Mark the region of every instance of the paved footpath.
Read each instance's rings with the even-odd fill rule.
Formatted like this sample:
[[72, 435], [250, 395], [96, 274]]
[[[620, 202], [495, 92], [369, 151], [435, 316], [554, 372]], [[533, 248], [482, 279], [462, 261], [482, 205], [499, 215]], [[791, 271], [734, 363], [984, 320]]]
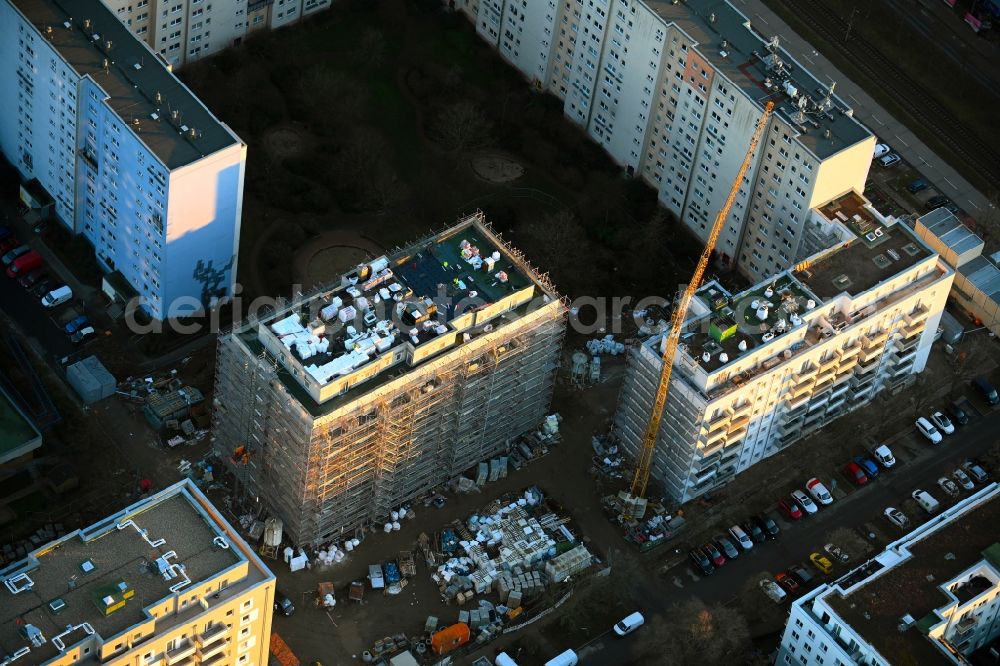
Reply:
[[854, 109], [854, 117], [865, 124], [877, 135], [880, 142], [886, 142], [920, 172], [922, 176], [974, 217], [978, 217], [994, 207], [987, 198], [923, 143], [902, 123], [894, 118], [880, 106], [859, 86], [842, 73], [810, 44], [798, 35], [760, 0], [732, 0], [734, 5], [748, 17], [755, 29], [767, 36], [778, 35], [784, 48], [820, 80], [836, 81], [836, 94]]

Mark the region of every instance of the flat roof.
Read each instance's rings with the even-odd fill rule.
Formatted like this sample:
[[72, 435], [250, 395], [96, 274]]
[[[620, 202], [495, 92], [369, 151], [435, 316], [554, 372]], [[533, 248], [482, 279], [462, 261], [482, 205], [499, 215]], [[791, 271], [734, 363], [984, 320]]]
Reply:
[[995, 301], [1000, 301], [1000, 269], [994, 263], [984, 256], [980, 256], [971, 260], [957, 269], [965, 277], [979, 290]]
[[[90, 77], [109, 95], [108, 104], [150, 150], [171, 170], [193, 163], [205, 156], [240, 142], [239, 138], [213, 115], [168, 69], [164, 62], [141, 41], [99, 0], [11, 0], [12, 4], [34, 25], [42, 39], [48, 39], [81, 77]], [[179, 112], [179, 122], [171, 122], [171, 112]], [[194, 128], [197, 138], [192, 138], [187, 132]], [[90, 28], [85, 27], [84, 20], [90, 20]], [[151, 116], [155, 113], [160, 119], [155, 121]]]
[[[759, 34], [749, 19], [728, 2], [717, 0], [687, 0], [680, 4], [670, 0], [641, 0], [667, 22], [675, 24], [696, 42], [699, 51], [714, 67], [762, 108], [767, 101], [775, 101], [775, 111], [800, 132], [797, 141], [820, 159], [825, 159], [848, 147], [873, 136], [870, 131], [846, 112], [850, 108], [844, 101], [830, 91], [830, 83], [822, 83], [778, 45], [769, 45], [772, 37]], [[794, 88], [795, 97], [788, 92]], [[792, 88], [785, 88], [786, 80]]]
[[800, 264], [794, 275], [820, 298], [825, 300], [845, 293], [856, 295], [871, 289], [883, 281], [911, 267], [932, 254], [907, 227], [891, 218], [887, 221], [875, 218], [867, 208], [867, 201], [855, 193], [851, 192], [816, 209], [833, 221], [838, 220], [854, 234], [854, 239], [845, 242], [826, 253]]
[[41, 433], [22, 411], [13, 398], [0, 386], [0, 464], [4, 463], [21, 456], [39, 447], [42, 441]]
[[924, 227], [947, 248], [960, 255], [977, 247], [982, 248], [984, 244], [983, 240], [962, 223], [952, 212], [943, 207], [934, 210], [918, 218], [916, 222]]
[[[928, 664], [933, 663], [951, 664], [917, 626], [901, 633], [898, 628], [905, 615], [920, 621], [950, 601], [940, 587], [984, 559], [984, 553], [997, 543], [997, 533], [993, 527], [1000, 523], [1000, 501], [993, 498], [966, 511], [949, 523], [925, 536], [906, 544], [912, 556], [844, 595], [838, 594], [835, 589], [823, 597], [834, 611], [883, 656], [896, 663]], [[931, 627], [940, 620], [921, 623]]]
[[[505, 244], [490, 229], [480, 212], [452, 227], [385, 256], [375, 258], [342, 275], [338, 284], [321, 288], [316, 294], [289, 308], [283, 308], [237, 334], [255, 354], [266, 349], [280, 361], [282, 380], [310, 412], [323, 413], [355, 396], [353, 386], [363, 384], [366, 390], [403, 374], [431, 357], [504, 325], [512, 315], [523, 315], [538, 297], [559, 298], [552, 286], [526, 263], [517, 251]], [[318, 401], [309, 393], [348, 378], [347, 389]]]
[[[0, 589], [0, 653], [12, 654], [28, 642], [20, 635], [19, 626], [32, 625], [41, 631], [46, 640], [43, 645], [31, 648], [24, 662], [41, 663], [57, 656], [60, 652], [52, 640], [71, 627], [87, 623], [104, 642], [129, 628], [150, 618], [146, 609], [172, 595], [170, 588], [183, 580], [183, 575], [169, 579], [152, 569], [156, 560], [172, 551], [177, 555], [168, 562], [182, 565], [190, 583], [179, 589], [190, 589], [246, 559], [238, 548], [220, 548], [212, 541], [221, 536], [228, 541], [230, 528], [214, 522], [191, 494], [198, 491], [190, 481], [182, 481], [152, 497], [137, 503], [91, 526], [39, 547], [25, 558], [0, 571], [8, 586]], [[106, 615], [99, 605], [105, 596], [115, 594], [121, 582], [134, 592], [119, 610]], [[20, 585], [14, 575], [27, 574], [31, 587], [15, 594], [9, 588], [10, 584]], [[68, 647], [83, 639], [83, 630], [77, 630], [61, 639]], [[65, 606], [57, 613], [50, 610], [50, 603], [60, 599]], [[264, 569], [257, 571], [257, 580], [273, 575]], [[134, 526], [123, 525], [129, 520], [134, 521]], [[139, 531], [146, 530], [147, 541]]]

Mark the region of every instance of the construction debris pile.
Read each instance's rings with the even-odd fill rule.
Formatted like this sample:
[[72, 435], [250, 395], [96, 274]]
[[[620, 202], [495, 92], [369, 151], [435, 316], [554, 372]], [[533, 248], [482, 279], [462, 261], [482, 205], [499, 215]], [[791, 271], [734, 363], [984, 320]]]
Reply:
[[0, 566], [23, 559], [27, 554], [42, 545], [65, 535], [66, 531], [62, 523], [48, 523], [28, 537], [12, 543], [5, 543], [0, 550]]
[[616, 341], [612, 333], [600, 338], [590, 339], [586, 344], [588, 352], [593, 356], [597, 356], [602, 354], [617, 355], [624, 353], [625, 349], [625, 344]]
[[623, 478], [625, 467], [625, 459], [621, 452], [619, 447], [610, 436], [606, 435], [592, 436], [592, 447], [594, 451], [593, 461], [593, 471], [610, 478], [615, 479]]
[[476, 643], [488, 642], [502, 631], [504, 623], [518, 616], [540, 600], [548, 587], [565, 581], [574, 574], [591, 566], [594, 557], [568, 527], [569, 519], [560, 516], [549, 507], [542, 492], [535, 486], [520, 494], [492, 503], [481, 513], [472, 515], [464, 521], [455, 520], [442, 530], [433, 545], [429, 538], [422, 538], [420, 544], [444, 600], [464, 607], [477, 595], [497, 594], [495, 599], [480, 598], [474, 607], [459, 609], [458, 624], [469, 626]]
[[632, 514], [633, 519], [624, 521], [625, 539], [637, 546], [640, 551], [647, 551], [665, 543], [678, 534], [685, 525], [685, 521], [680, 511], [672, 515], [660, 502], [633, 499], [634, 504], [629, 506], [630, 495], [623, 490], [616, 495], [608, 495], [601, 500], [607, 516], [617, 522], [622, 522], [624, 516]]

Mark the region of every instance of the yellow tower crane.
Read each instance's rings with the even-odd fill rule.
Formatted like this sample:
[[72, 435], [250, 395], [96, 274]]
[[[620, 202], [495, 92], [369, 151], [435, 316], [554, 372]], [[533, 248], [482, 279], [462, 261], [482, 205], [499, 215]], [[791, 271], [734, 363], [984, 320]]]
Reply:
[[724, 205], [719, 210], [693, 275], [672, 313], [670, 328], [662, 356], [662, 367], [655, 399], [649, 421], [645, 430], [631, 486], [630, 494], [625, 507], [625, 518], [630, 521], [637, 513], [640, 517], [644, 510], [637, 510], [638, 506], [644, 503], [660, 426], [666, 402], [673, 364], [682, 329], [691, 300], [701, 283], [710, 257], [748, 169], [754, 153], [773, 110], [774, 102], [768, 102], [758, 122], [743, 160]]

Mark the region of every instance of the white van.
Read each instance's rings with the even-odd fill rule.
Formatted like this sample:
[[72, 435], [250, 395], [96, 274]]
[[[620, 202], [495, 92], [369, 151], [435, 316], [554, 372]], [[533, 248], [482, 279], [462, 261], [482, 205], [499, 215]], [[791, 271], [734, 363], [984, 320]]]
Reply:
[[496, 657], [494, 662], [495, 666], [518, 666], [517, 662], [512, 658], [505, 652], [500, 652]]
[[911, 493], [911, 497], [926, 511], [929, 513], [934, 513], [938, 511], [941, 504], [926, 491], [918, 489]]
[[47, 293], [42, 297], [41, 302], [42, 305], [47, 308], [53, 308], [67, 302], [72, 299], [73, 294], [71, 288], [65, 285]]
[[624, 636], [634, 631], [644, 624], [644, 616], [639, 612], [634, 612], [617, 623], [613, 627], [615, 633], [619, 636]]
[[569, 649], [546, 662], [544, 666], [575, 666], [578, 662], [578, 657], [574, 650]]

